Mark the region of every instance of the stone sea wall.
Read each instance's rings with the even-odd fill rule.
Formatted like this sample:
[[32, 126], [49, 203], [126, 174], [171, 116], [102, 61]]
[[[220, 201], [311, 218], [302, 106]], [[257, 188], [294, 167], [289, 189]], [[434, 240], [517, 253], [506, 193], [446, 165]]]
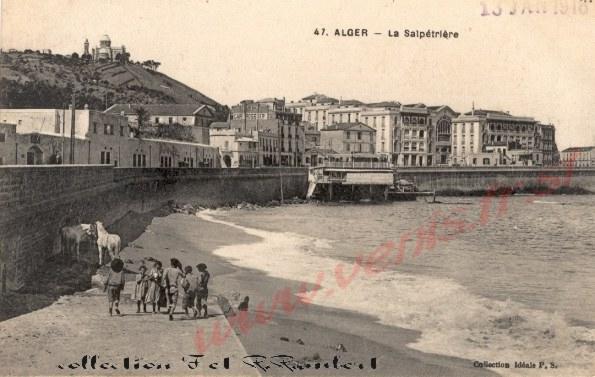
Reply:
[[420, 191], [435, 191], [439, 194], [448, 195], [471, 195], [476, 194], [480, 195], [491, 190], [499, 190], [517, 192], [550, 193], [595, 193], [595, 168], [573, 168], [569, 167], [551, 168], [515, 168], [496, 167], [492, 168], [399, 168], [398, 177], [414, 182]]
[[304, 197], [307, 187], [307, 168], [221, 169], [208, 168], [194, 169], [153, 169], [115, 168], [107, 166], [46, 166], [0, 167], [0, 264], [5, 264], [8, 289], [17, 290], [25, 287], [47, 260], [60, 252], [59, 230], [64, 226], [102, 221], [107, 227], [130, 212], [145, 213], [159, 208], [171, 200], [201, 206], [217, 206], [248, 202], [265, 202], [282, 198]]

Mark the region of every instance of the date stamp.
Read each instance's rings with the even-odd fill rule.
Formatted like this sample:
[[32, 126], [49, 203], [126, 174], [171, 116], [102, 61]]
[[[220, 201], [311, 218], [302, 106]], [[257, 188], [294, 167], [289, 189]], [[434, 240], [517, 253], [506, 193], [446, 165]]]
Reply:
[[551, 15], [572, 16], [570, 15], [584, 16], [589, 15], [591, 5], [594, 0], [493, 0], [491, 1], [480, 1], [481, 13], [481, 17], [494, 16], [512, 16]]

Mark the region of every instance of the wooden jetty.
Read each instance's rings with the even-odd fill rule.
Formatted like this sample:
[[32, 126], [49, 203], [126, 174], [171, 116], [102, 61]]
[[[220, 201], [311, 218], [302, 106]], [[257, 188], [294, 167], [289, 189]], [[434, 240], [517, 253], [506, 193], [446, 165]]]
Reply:
[[435, 192], [418, 192], [414, 184], [403, 180], [397, 180], [394, 168], [387, 162], [328, 162], [323, 165], [309, 168], [309, 186], [307, 194], [307, 199], [314, 198], [330, 201], [367, 201], [372, 200], [377, 201], [416, 200], [418, 196], [431, 196], [435, 198]]

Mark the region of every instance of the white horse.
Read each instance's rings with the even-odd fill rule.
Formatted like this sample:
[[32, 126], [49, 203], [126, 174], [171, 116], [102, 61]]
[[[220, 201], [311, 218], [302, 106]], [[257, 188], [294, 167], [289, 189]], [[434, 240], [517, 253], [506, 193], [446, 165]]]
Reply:
[[60, 246], [61, 252], [63, 256], [67, 255], [71, 257], [72, 253], [75, 248], [77, 261], [80, 261], [80, 243], [87, 239], [92, 239], [94, 235], [91, 224], [81, 224], [77, 225], [71, 226], [66, 226], [60, 229]]
[[120, 236], [116, 234], [112, 234], [108, 233], [104, 226], [102, 222], [98, 221], [94, 224], [92, 224], [93, 231], [95, 231], [97, 235], [97, 243], [99, 258], [99, 264], [102, 265], [103, 263], [103, 252], [105, 248], [108, 251], [111, 259], [118, 258], [121, 247], [121, 241]]

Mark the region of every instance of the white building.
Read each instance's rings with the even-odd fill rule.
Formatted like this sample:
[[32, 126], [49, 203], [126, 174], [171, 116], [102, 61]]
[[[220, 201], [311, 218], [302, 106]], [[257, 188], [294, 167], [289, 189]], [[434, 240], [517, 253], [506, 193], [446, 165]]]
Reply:
[[595, 146], [591, 146], [587, 147], [574, 147], [568, 148], [562, 151], [560, 155], [561, 162], [563, 166], [574, 167], [595, 167]]
[[219, 149], [203, 144], [170, 140], [139, 138], [133, 136], [126, 117], [87, 109], [74, 111], [75, 121], [73, 126], [71, 122], [72, 111], [57, 109], [0, 109], [0, 123], [14, 125], [14, 133], [5, 125], [0, 132], [0, 142], [4, 144], [0, 150], [4, 164], [54, 164], [58, 163], [73, 164], [106, 164], [123, 167], [219, 167]]

